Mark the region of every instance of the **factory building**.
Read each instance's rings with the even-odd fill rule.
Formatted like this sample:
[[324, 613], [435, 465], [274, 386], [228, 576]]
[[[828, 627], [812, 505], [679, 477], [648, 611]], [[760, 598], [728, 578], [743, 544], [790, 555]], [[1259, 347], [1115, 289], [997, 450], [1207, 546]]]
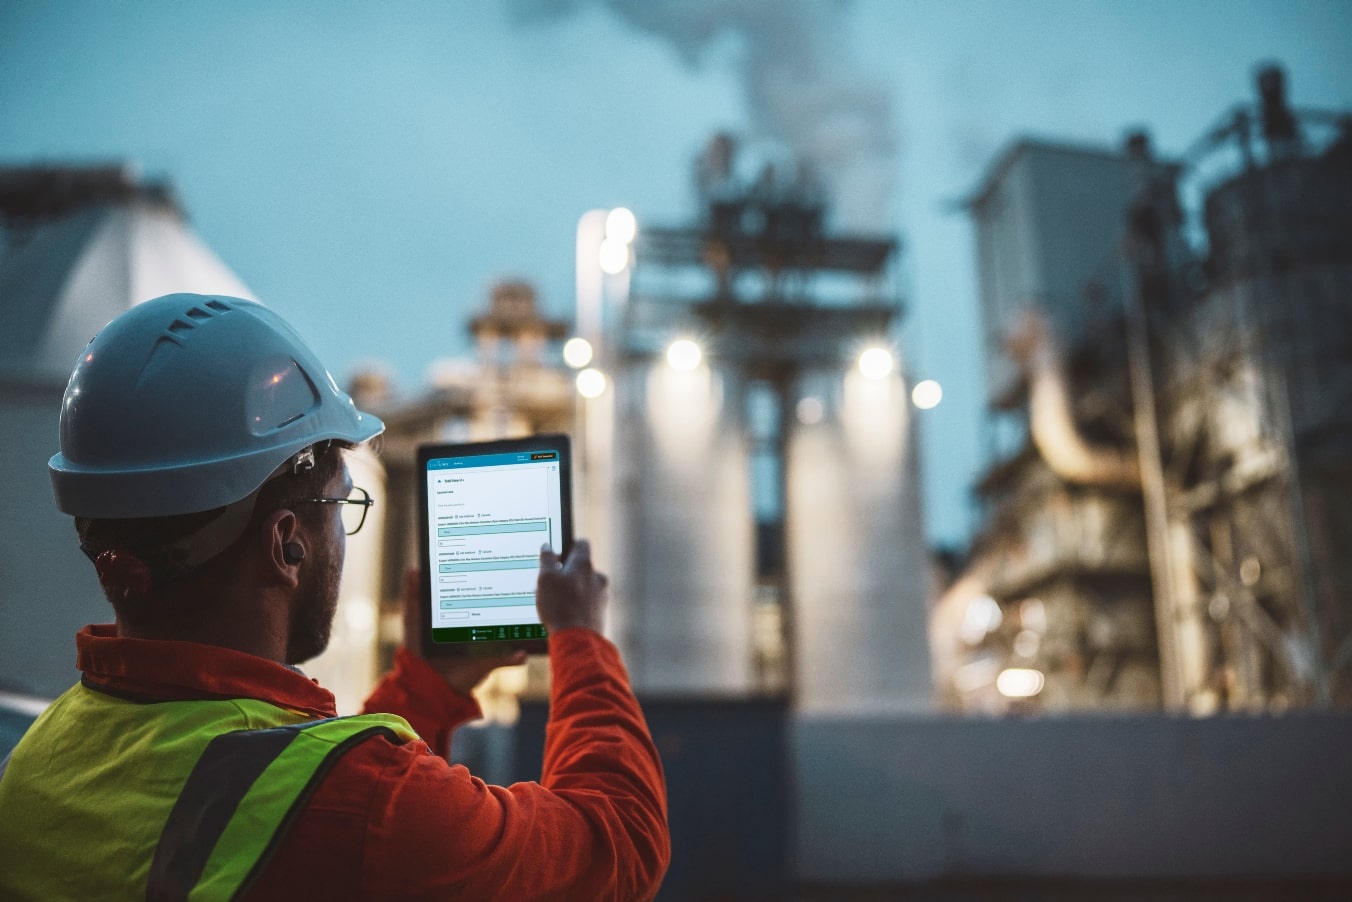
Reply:
[[[386, 420], [381, 456], [386, 468], [390, 512], [384, 540], [384, 645], [396, 642], [400, 573], [416, 559], [414, 460], [418, 443], [566, 431], [574, 436], [576, 533], [595, 540], [598, 565], [613, 578], [609, 633], [623, 649], [637, 688], [646, 694], [688, 697], [790, 697], [801, 712], [928, 710], [932, 705], [925, 617], [928, 572], [918, 489], [918, 461], [903, 368], [893, 337], [901, 311], [893, 270], [898, 246], [890, 236], [831, 236], [825, 227], [826, 206], [806, 182], [739, 181], [733, 171], [731, 138], [718, 137], [706, 156], [699, 221], [677, 229], [627, 223], [617, 259], [602, 260], [607, 214], [586, 214], [579, 228], [577, 333], [588, 340], [592, 357], [578, 387], [558, 360], [566, 324], [540, 316], [530, 287], [514, 282], [495, 287], [488, 312], [471, 322], [478, 359], [441, 367], [431, 390], [413, 401], [389, 399], [379, 377], [358, 377], [353, 397]], [[544, 689], [542, 661], [526, 679], [508, 675], [485, 693], [502, 720], [514, 720], [510, 694], [537, 695]]]
[[1134, 204], [1128, 246], [1134, 280], [1135, 381], [1151, 380], [1159, 425], [1157, 438], [1142, 441], [1142, 476], [1155, 581], [1165, 705], [1174, 710], [1280, 710], [1287, 707], [1352, 706], [1352, 564], [1345, 553], [1352, 538], [1352, 356], [1352, 318], [1346, 302], [1352, 291], [1352, 115], [1291, 109], [1282, 70], [1268, 67], [1257, 75], [1258, 103], [1229, 114], [1197, 146], [1182, 188], [1203, 194], [1200, 220], [1207, 239], [1205, 252], [1177, 260], [1168, 186], [1155, 186]]
[[1049, 708], [1154, 708], [1159, 704], [1158, 670], [1149, 572], [1121, 330], [1122, 308], [1113, 292], [1084, 290], [1122, 277], [1123, 267], [1112, 253], [1130, 204], [1130, 162], [1124, 154], [1048, 142], [1018, 141], [1000, 158], [968, 205], [974, 218], [988, 395], [987, 452], [992, 463], [976, 488], [988, 511], [987, 524], [974, 543], [972, 568], [937, 605], [933, 625], [937, 685], [947, 707], [997, 713], [1033, 703]]
[[[58, 448], [59, 414], [67, 380], [82, 349], [105, 324], [137, 303], [175, 291], [255, 298], [247, 286], [196, 234], [169, 183], [143, 178], [126, 165], [0, 167], [0, 412], [7, 425], [0, 433], [0, 473], [7, 487], [6, 516], [0, 520], [0, 677], [0, 697], [33, 698], [33, 711], [76, 680], [74, 635], [84, 624], [109, 622], [113, 617], [90, 562], [80, 553], [71, 518], [55, 509], [46, 462]], [[344, 712], [356, 711], [378, 674], [373, 634], [377, 607], [382, 508], [378, 505], [362, 534], [350, 540], [332, 640], [326, 653], [306, 665], [307, 672], [333, 690]], [[354, 480], [384, 500], [383, 468], [373, 453], [349, 455]]]
[[0, 418], [0, 477], [5, 481], [5, 515], [0, 521], [0, 672], [0, 691], [51, 699], [76, 680], [74, 634], [87, 623], [109, 621], [111, 613], [89, 563], [80, 552], [71, 519], [55, 509], [46, 463], [57, 450], [59, 413], [66, 383], [81, 351], [103, 325], [134, 304], [175, 290], [252, 297], [241, 281], [195, 234], [169, 185], [141, 178], [127, 166], [100, 166], [16, 166], [0, 168]]
[[1352, 495], [1348, 472], [1351, 324], [1344, 301], [1352, 285], [1352, 129], [1346, 116], [1294, 111], [1287, 105], [1282, 71], [1271, 67], [1260, 72], [1258, 105], [1238, 107], [1175, 163], [1153, 159], [1146, 135], [1132, 135], [1120, 153], [1021, 141], [1002, 157], [968, 205], [975, 219], [991, 414], [989, 468], [978, 487], [988, 513], [967, 570], [942, 598], [932, 619], [938, 684], [947, 706], [961, 710], [1054, 710], [1161, 707], [1198, 714], [1347, 703], [1352, 655], [1348, 566], [1338, 552], [1352, 535], [1345, 511]]
[[600, 365], [613, 375], [613, 390], [585, 402], [584, 423], [607, 434], [587, 437], [584, 467], [612, 552], [617, 637], [641, 691], [688, 695], [788, 694], [799, 712], [927, 710], [932, 704], [925, 622], [927, 572], [914, 428], [906, 398], [906, 374], [892, 337], [902, 311], [893, 273], [899, 246], [890, 236], [831, 234], [824, 205], [807, 172], [788, 178], [768, 167], [757, 180], [738, 179], [734, 140], [719, 135], [699, 163], [699, 220], [685, 227], [644, 226], [636, 236], [628, 289], [602, 300]]

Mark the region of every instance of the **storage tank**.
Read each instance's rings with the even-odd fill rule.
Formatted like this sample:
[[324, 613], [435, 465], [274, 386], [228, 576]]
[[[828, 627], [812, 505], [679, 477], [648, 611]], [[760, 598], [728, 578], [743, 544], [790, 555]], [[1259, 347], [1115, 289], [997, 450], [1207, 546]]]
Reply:
[[623, 367], [617, 379], [613, 497], [615, 632], [639, 691], [686, 694], [741, 694], [750, 690], [751, 592], [754, 553], [747, 456], [743, 432], [740, 378], [706, 358], [690, 369], [678, 370], [660, 356], [633, 360]]
[[793, 650], [797, 709], [804, 714], [920, 711], [932, 709], [926, 599], [928, 573], [921, 511], [915, 429], [902, 377], [894, 372], [881, 379], [868, 379], [856, 367], [846, 372], [818, 369], [802, 375], [797, 395], [822, 415], [796, 418], [789, 431], [787, 455], [787, 565], [794, 607]]

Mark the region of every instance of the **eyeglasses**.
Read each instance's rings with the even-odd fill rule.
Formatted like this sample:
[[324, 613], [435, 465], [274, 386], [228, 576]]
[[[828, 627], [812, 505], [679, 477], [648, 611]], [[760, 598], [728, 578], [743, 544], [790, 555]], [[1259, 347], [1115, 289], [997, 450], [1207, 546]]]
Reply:
[[366, 490], [354, 486], [347, 498], [315, 497], [295, 499], [292, 503], [313, 503], [342, 505], [341, 514], [346, 534], [350, 536], [356, 534], [362, 528], [369, 508], [375, 503]]

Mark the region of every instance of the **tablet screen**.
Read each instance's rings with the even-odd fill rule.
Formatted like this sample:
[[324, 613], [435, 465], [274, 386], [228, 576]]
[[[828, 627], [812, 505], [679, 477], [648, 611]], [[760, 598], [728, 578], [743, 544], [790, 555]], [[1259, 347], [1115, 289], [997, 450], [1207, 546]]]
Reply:
[[541, 651], [546, 632], [539, 621], [534, 599], [541, 546], [546, 544], [564, 554], [571, 542], [568, 503], [568, 441], [564, 436], [543, 436], [527, 440], [420, 448], [426, 497], [424, 579], [430, 611], [430, 640], [436, 647], [486, 642], [507, 642]]

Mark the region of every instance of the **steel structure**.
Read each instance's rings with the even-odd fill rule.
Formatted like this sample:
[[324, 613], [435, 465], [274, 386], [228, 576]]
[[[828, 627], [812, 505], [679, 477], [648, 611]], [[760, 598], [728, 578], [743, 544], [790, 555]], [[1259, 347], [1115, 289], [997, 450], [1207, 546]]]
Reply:
[[1136, 195], [1124, 244], [1132, 275], [1127, 288], [1132, 377], [1157, 609], [1165, 705], [1195, 712], [1352, 704], [1352, 568], [1345, 554], [1352, 536], [1352, 315], [1346, 303], [1352, 288], [1352, 117], [1289, 108], [1281, 69], [1267, 68], [1258, 74], [1259, 103], [1234, 109], [1187, 154], [1179, 185], [1185, 200], [1201, 198], [1195, 222], [1182, 215], [1174, 185], [1144, 180]]
[[[1122, 156], [1127, 193], [1115, 234], [1093, 274], [1082, 279], [1077, 304], [1032, 296], [1023, 301], [1047, 311], [1049, 338], [1010, 333], [1009, 322], [988, 322], [988, 333], [1008, 342], [1019, 380], [993, 389], [993, 406], [1023, 417], [1022, 443], [994, 467], [981, 485], [992, 510], [969, 574], [1001, 604], [1002, 624], [975, 643], [1002, 666], [1038, 667], [1057, 691], [1026, 703], [1038, 707], [1082, 707], [1116, 703], [1097, 663], [1118, 661], [1147, 643], [1157, 650], [1156, 690], [1134, 698], [1191, 713], [1352, 704], [1352, 570], [1343, 553], [1352, 538], [1352, 366], [1352, 313], [1352, 117], [1289, 108], [1280, 69], [1259, 72], [1259, 102], [1232, 110], [1175, 164], [1154, 160], [1144, 135], [1131, 138]], [[1042, 616], [1041, 645], [1010, 649], [1025, 595], [1047, 596], [1059, 579], [1064, 602]], [[1153, 611], [1153, 623], [1118, 617], [1119, 635], [1096, 643], [1092, 626], [1106, 611]], [[1115, 560], [1136, 601], [1124, 604], [1103, 580]], [[1004, 261], [1004, 270], [983, 271], [983, 290], [1030, 263]], [[1066, 209], [1070, 229], [1083, 218], [1095, 213]], [[1044, 177], [1042, 192], [1066, 192]]]
[[[753, 645], [754, 685], [773, 690], [791, 686], [794, 611], [785, 552], [787, 521], [789, 430], [796, 417], [800, 380], [808, 370], [844, 370], [850, 365], [850, 346], [888, 334], [900, 312], [898, 302], [883, 295], [882, 286], [898, 245], [892, 239], [827, 236], [822, 229], [823, 209], [791, 197], [766, 200], [750, 195], [707, 199], [706, 217], [692, 228], [645, 228], [636, 249], [648, 285], [663, 278], [657, 270], [699, 269], [712, 278], [686, 297], [646, 293], [641, 280], [627, 308], [625, 354], [638, 361], [648, 358], [674, 330], [685, 328], [710, 339], [711, 351], [742, 394], [740, 424], [746, 428], [753, 493], [769, 497], [755, 513], [755, 575]], [[811, 296], [813, 277], [821, 273], [841, 274], [864, 282], [863, 294], [840, 306], [826, 306]]]
[[[608, 340], [616, 357], [616, 532], [622, 537], [616, 584], [627, 608], [625, 634], [638, 685], [668, 691], [789, 692], [800, 710], [833, 710], [849, 706], [926, 707], [931, 699], [923, 625], [925, 567], [909, 409], [898, 372], [862, 391], [852, 367], [869, 342], [888, 346], [902, 310], [893, 279], [899, 242], [888, 236], [833, 234], [825, 226], [826, 206], [802, 179], [784, 186], [768, 171], [753, 184], [731, 174], [731, 142], [721, 137], [723, 169], [701, 180], [701, 216], [688, 227], [639, 229], [631, 292]], [[662, 358], [668, 342], [680, 335], [697, 340], [705, 355], [698, 372], [672, 373]]]
[[1018, 141], [999, 159], [968, 205], [975, 219], [991, 413], [988, 428], [993, 464], [976, 487], [988, 513], [966, 572], [941, 596], [932, 625], [939, 688], [946, 706], [994, 713], [1029, 707], [1047, 710], [1155, 708], [1160, 693], [1152, 599], [1133, 430], [1120, 296], [1105, 290], [1084, 291], [1086, 285], [1122, 268], [1113, 251], [1131, 199], [1129, 162], [1125, 153], [1046, 142]]

